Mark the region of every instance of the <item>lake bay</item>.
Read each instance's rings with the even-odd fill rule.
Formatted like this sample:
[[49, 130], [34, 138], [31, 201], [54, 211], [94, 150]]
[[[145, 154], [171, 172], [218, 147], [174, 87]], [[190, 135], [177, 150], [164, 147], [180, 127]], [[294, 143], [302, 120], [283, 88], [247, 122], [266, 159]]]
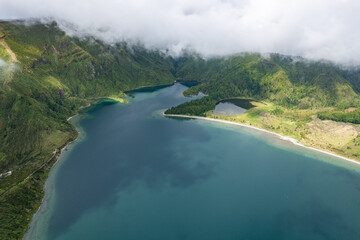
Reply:
[[75, 124], [83, 133], [79, 140], [66, 151], [51, 172], [46, 184], [46, 194], [42, 207], [34, 217], [25, 239], [49, 239], [56, 240], [79, 239], [122, 239], [129, 240], [152, 239], [160, 240], [177, 239], [181, 240], [242, 239], [350, 239], [360, 239], [360, 167], [349, 164], [349, 168], [331, 163], [342, 160], [296, 147], [286, 142], [282, 143], [278, 138], [241, 127], [195, 120], [167, 118], [162, 116], [161, 111], [189, 100], [181, 94], [187, 88], [179, 83], [165, 88], [131, 92], [133, 98], [126, 104], [103, 101], [77, 117]]

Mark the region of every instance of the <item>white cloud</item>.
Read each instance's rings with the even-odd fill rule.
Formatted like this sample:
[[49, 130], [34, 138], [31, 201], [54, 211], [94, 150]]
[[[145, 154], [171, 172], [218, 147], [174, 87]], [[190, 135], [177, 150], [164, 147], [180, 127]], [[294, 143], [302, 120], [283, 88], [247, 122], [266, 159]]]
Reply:
[[242, 51], [273, 52], [301, 56], [312, 59], [326, 59], [338, 62], [360, 64], [360, 29], [358, 25], [360, 21], [360, 1], [352, 0], [228, 0], [125, 0], [0, 0], [0, 18], [14, 18], [49, 17], [74, 23], [83, 31], [99, 36], [111, 42], [122, 40], [140, 41], [150, 48], [170, 49], [177, 52], [184, 48], [194, 49], [205, 55], [224, 55]]
[[6, 65], [6, 62], [4, 61], [0, 58], [0, 67]]

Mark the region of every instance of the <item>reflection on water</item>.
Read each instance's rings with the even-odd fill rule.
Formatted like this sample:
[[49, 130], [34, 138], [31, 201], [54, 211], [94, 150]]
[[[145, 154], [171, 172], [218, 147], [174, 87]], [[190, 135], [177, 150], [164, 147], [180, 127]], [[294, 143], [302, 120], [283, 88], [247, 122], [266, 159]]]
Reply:
[[213, 112], [213, 114], [218, 115], [225, 116], [238, 115], [243, 113], [247, 110], [246, 109], [239, 107], [234, 104], [227, 102], [221, 102], [217, 104]]
[[350, 239], [360, 239], [360, 177], [358, 173], [318, 161], [299, 154], [270, 146], [259, 138], [234, 127], [224, 128], [217, 124], [204, 124], [196, 120], [186, 121], [155, 116], [154, 112], [188, 101], [181, 93], [187, 88], [180, 84], [157, 90], [135, 92], [129, 104], [114, 104], [102, 103], [89, 110], [79, 123], [86, 132], [86, 137], [68, 152], [63, 162], [55, 167], [56, 173], [51, 175], [48, 182], [55, 194], [35, 218], [49, 221], [35, 221], [26, 239], [46, 239], [57, 240], [80, 239], [124, 239], [128, 240], [149, 239], [165, 240], [172, 239], [207, 240], [228, 239]]

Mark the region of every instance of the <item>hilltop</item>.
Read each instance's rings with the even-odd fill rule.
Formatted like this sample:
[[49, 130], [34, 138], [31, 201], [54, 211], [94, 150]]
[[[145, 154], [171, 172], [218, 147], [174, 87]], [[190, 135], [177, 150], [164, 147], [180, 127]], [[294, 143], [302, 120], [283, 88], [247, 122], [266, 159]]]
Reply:
[[43, 184], [60, 151], [67, 143], [77, 138], [77, 132], [67, 119], [78, 112], [80, 107], [86, 106], [100, 98], [121, 99], [127, 95], [123, 92], [138, 88], [170, 84], [176, 79], [184, 82], [195, 81], [199, 84], [190, 88], [183, 94], [192, 95], [202, 92], [208, 95], [201, 99], [192, 101], [170, 109], [167, 113], [217, 117], [211, 114], [217, 102], [231, 98], [245, 98], [267, 103], [250, 110], [245, 114], [234, 117], [222, 117], [227, 120], [236, 121], [257, 126], [297, 138], [305, 144], [312, 145], [315, 141], [322, 145], [317, 147], [330, 150], [359, 160], [360, 149], [358, 120], [360, 100], [360, 71], [346, 69], [328, 62], [317, 62], [276, 54], [263, 55], [255, 53], [246, 53], [227, 57], [204, 59], [194, 54], [185, 54], [181, 57], [174, 58], [156, 50], [148, 50], [138, 45], [129, 46], [127, 43], [109, 44], [92, 37], [83, 37], [69, 36], [59, 28], [56, 22], [26, 24], [20, 21], [12, 22], [1, 21], [0, 26], [0, 57], [4, 63], [0, 63], [0, 174], [11, 172], [0, 177], [0, 238], [9, 239], [18, 239], [22, 237], [33, 214], [39, 207], [43, 194]]
[[[177, 114], [203, 116], [237, 122], [262, 128], [297, 139], [300, 143], [334, 153], [360, 161], [360, 127], [358, 126], [360, 114], [359, 80], [360, 72], [356, 69], [349, 70], [329, 62], [321, 61], [308, 61], [299, 57], [284, 56], [279, 54], [270, 54], [264, 57], [260, 54], [251, 54], [245, 53], [240, 55], [206, 61], [200, 59], [196, 57], [191, 57], [184, 60], [177, 70], [178, 76], [187, 79], [198, 80], [199, 84], [186, 90], [183, 94], [192, 95], [201, 92], [207, 94], [204, 98], [185, 103], [167, 110], [166, 114]], [[218, 102], [233, 98], [249, 99], [265, 103], [249, 110], [245, 114], [234, 116], [218, 116], [211, 113]]]
[[62, 147], [77, 138], [77, 132], [67, 119], [76, 113], [81, 106], [85, 106], [99, 98], [121, 99], [125, 96], [124, 91], [147, 86], [153, 86], [173, 83], [173, 60], [158, 51], [149, 51], [139, 46], [129, 47], [124, 43], [110, 45], [90, 37], [82, 39], [68, 36], [60, 30], [55, 22], [47, 24], [36, 23], [31, 25], [19, 22], [0, 22], [0, 57], [5, 63], [0, 66], [0, 174], [9, 172], [13, 174], [0, 177], [0, 239], [19, 239], [23, 235], [32, 216], [39, 206], [43, 195], [43, 186], [49, 170], [54, 163]]

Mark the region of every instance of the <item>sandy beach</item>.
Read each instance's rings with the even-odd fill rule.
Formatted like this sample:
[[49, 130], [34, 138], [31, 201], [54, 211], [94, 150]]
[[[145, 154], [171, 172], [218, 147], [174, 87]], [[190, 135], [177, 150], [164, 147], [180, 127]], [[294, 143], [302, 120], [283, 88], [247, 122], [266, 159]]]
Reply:
[[352, 159], [348, 158], [323, 150], [312, 147], [306, 146], [300, 143], [296, 139], [286, 136], [284, 136], [274, 132], [249, 125], [244, 124], [240, 123], [217, 119], [205, 117], [193, 116], [184, 115], [170, 114], [165, 114], [163, 111], [162, 115], [164, 116], [171, 117], [186, 118], [193, 119], [197, 119], [215, 122], [240, 126], [253, 129], [259, 131], [274, 135], [285, 141], [289, 141], [295, 145], [311, 150], [325, 154], [344, 160], [355, 164], [360, 165], [360, 162], [357, 161]]

